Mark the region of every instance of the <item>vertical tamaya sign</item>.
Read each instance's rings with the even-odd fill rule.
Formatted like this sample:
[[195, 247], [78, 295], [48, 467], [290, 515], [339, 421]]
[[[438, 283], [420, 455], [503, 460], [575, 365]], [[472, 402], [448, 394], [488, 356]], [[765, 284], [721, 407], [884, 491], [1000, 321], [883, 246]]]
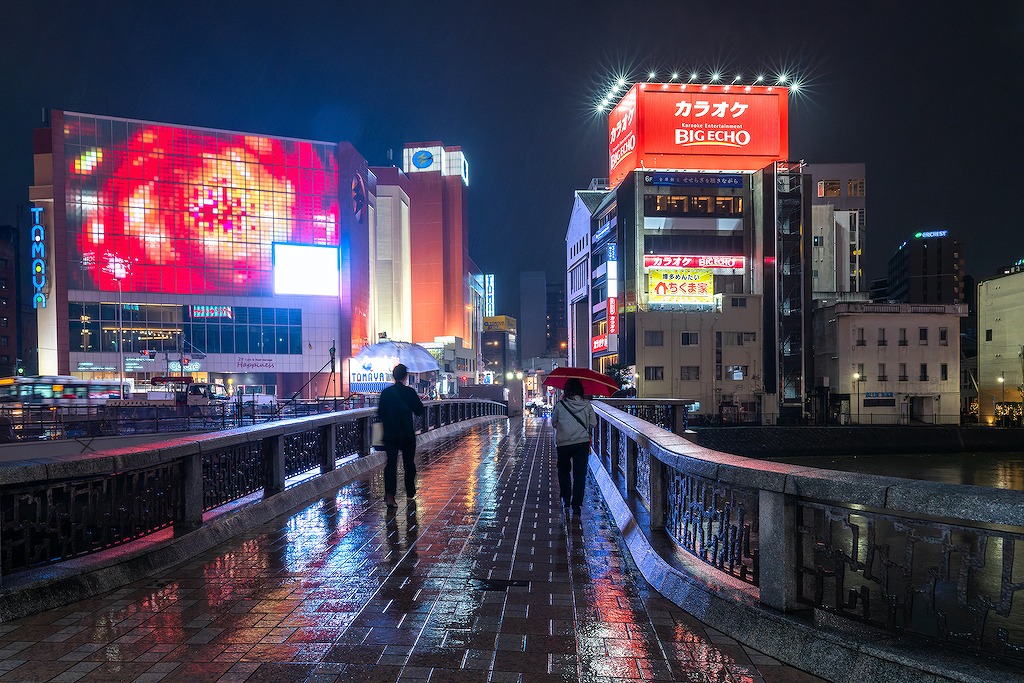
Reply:
[[43, 211], [42, 207], [31, 207], [33, 225], [31, 229], [30, 238], [31, 273], [33, 290], [32, 295], [32, 304], [34, 309], [46, 308], [46, 292], [47, 286], [45, 229], [42, 223], [41, 216]]
[[640, 83], [631, 88], [609, 115], [609, 180], [613, 187], [635, 169], [658, 170], [754, 171], [788, 157], [788, 89], [780, 86], [754, 86]]

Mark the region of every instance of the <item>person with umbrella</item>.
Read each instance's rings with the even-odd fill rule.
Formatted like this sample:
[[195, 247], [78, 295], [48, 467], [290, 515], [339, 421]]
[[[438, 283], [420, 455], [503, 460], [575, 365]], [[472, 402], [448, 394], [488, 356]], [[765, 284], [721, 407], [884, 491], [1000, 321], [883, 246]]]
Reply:
[[551, 413], [551, 423], [555, 430], [555, 438], [557, 454], [557, 466], [560, 494], [566, 511], [571, 507], [573, 515], [580, 517], [590, 450], [591, 432], [597, 425], [596, 413], [590, 403], [585, 397], [583, 383], [578, 377], [571, 377], [565, 380], [563, 388], [563, 398], [556, 403]]
[[383, 441], [386, 454], [386, 462], [384, 470], [385, 501], [388, 508], [397, 507], [396, 497], [397, 489], [397, 462], [399, 450], [402, 454], [406, 494], [409, 499], [416, 495], [416, 468], [415, 464], [416, 438], [413, 415], [422, 415], [425, 409], [415, 390], [405, 384], [408, 374], [407, 366], [400, 363], [393, 368], [394, 384], [381, 391], [378, 403], [378, 415], [383, 426]]

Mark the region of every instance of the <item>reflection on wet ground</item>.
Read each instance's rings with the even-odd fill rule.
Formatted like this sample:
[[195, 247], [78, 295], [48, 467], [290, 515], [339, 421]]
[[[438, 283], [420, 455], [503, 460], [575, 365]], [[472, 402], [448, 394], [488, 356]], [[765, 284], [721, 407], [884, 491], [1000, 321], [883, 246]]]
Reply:
[[552, 434], [547, 419], [531, 418], [488, 425], [427, 449], [414, 502], [400, 497], [398, 511], [386, 511], [379, 472], [203, 555], [160, 576], [103, 596], [0, 625], [0, 681], [180, 681], [441, 682], [620, 681], [810, 682], [820, 680], [760, 654], [707, 627], [648, 588], [625, 555], [594, 489], [589, 487], [582, 520], [566, 518], [560, 509]]

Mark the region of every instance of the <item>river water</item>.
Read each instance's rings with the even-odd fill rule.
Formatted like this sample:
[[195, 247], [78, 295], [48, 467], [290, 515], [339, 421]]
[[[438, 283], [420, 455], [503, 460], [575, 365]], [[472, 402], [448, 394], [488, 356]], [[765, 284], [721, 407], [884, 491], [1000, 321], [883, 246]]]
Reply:
[[1024, 490], [1024, 453], [962, 453], [958, 454], [915, 454], [893, 455], [776, 457], [764, 459], [796, 465], [851, 472], [960, 484], [969, 484], [1001, 489]]

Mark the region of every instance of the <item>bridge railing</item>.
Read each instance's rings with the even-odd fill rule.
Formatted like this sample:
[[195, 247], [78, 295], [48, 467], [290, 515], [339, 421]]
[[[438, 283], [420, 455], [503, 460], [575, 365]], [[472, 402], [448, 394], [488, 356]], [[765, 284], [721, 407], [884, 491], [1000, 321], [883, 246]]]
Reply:
[[600, 421], [593, 435], [593, 449], [609, 477], [633, 504], [644, 508], [648, 534], [667, 534], [677, 547], [733, 580], [744, 583], [762, 604], [785, 612], [816, 609], [891, 631], [916, 635], [942, 643], [1020, 660], [1024, 657], [1024, 492], [826, 470], [751, 459], [699, 447], [684, 438], [602, 402], [594, 402]]
[[[284, 490], [292, 477], [323, 475], [336, 469], [342, 462], [370, 454], [370, 426], [377, 414], [373, 407], [284, 420], [65, 459], [55, 458], [6, 463], [0, 469], [0, 574], [5, 575], [109, 549], [171, 527], [176, 534], [198, 528], [204, 523], [204, 513], [260, 492], [264, 499]], [[481, 400], [449, 400], [425, 403], [426, 410], [416, 429], [424, 432], [478, 417], [508, 414], [505, 404]]]

